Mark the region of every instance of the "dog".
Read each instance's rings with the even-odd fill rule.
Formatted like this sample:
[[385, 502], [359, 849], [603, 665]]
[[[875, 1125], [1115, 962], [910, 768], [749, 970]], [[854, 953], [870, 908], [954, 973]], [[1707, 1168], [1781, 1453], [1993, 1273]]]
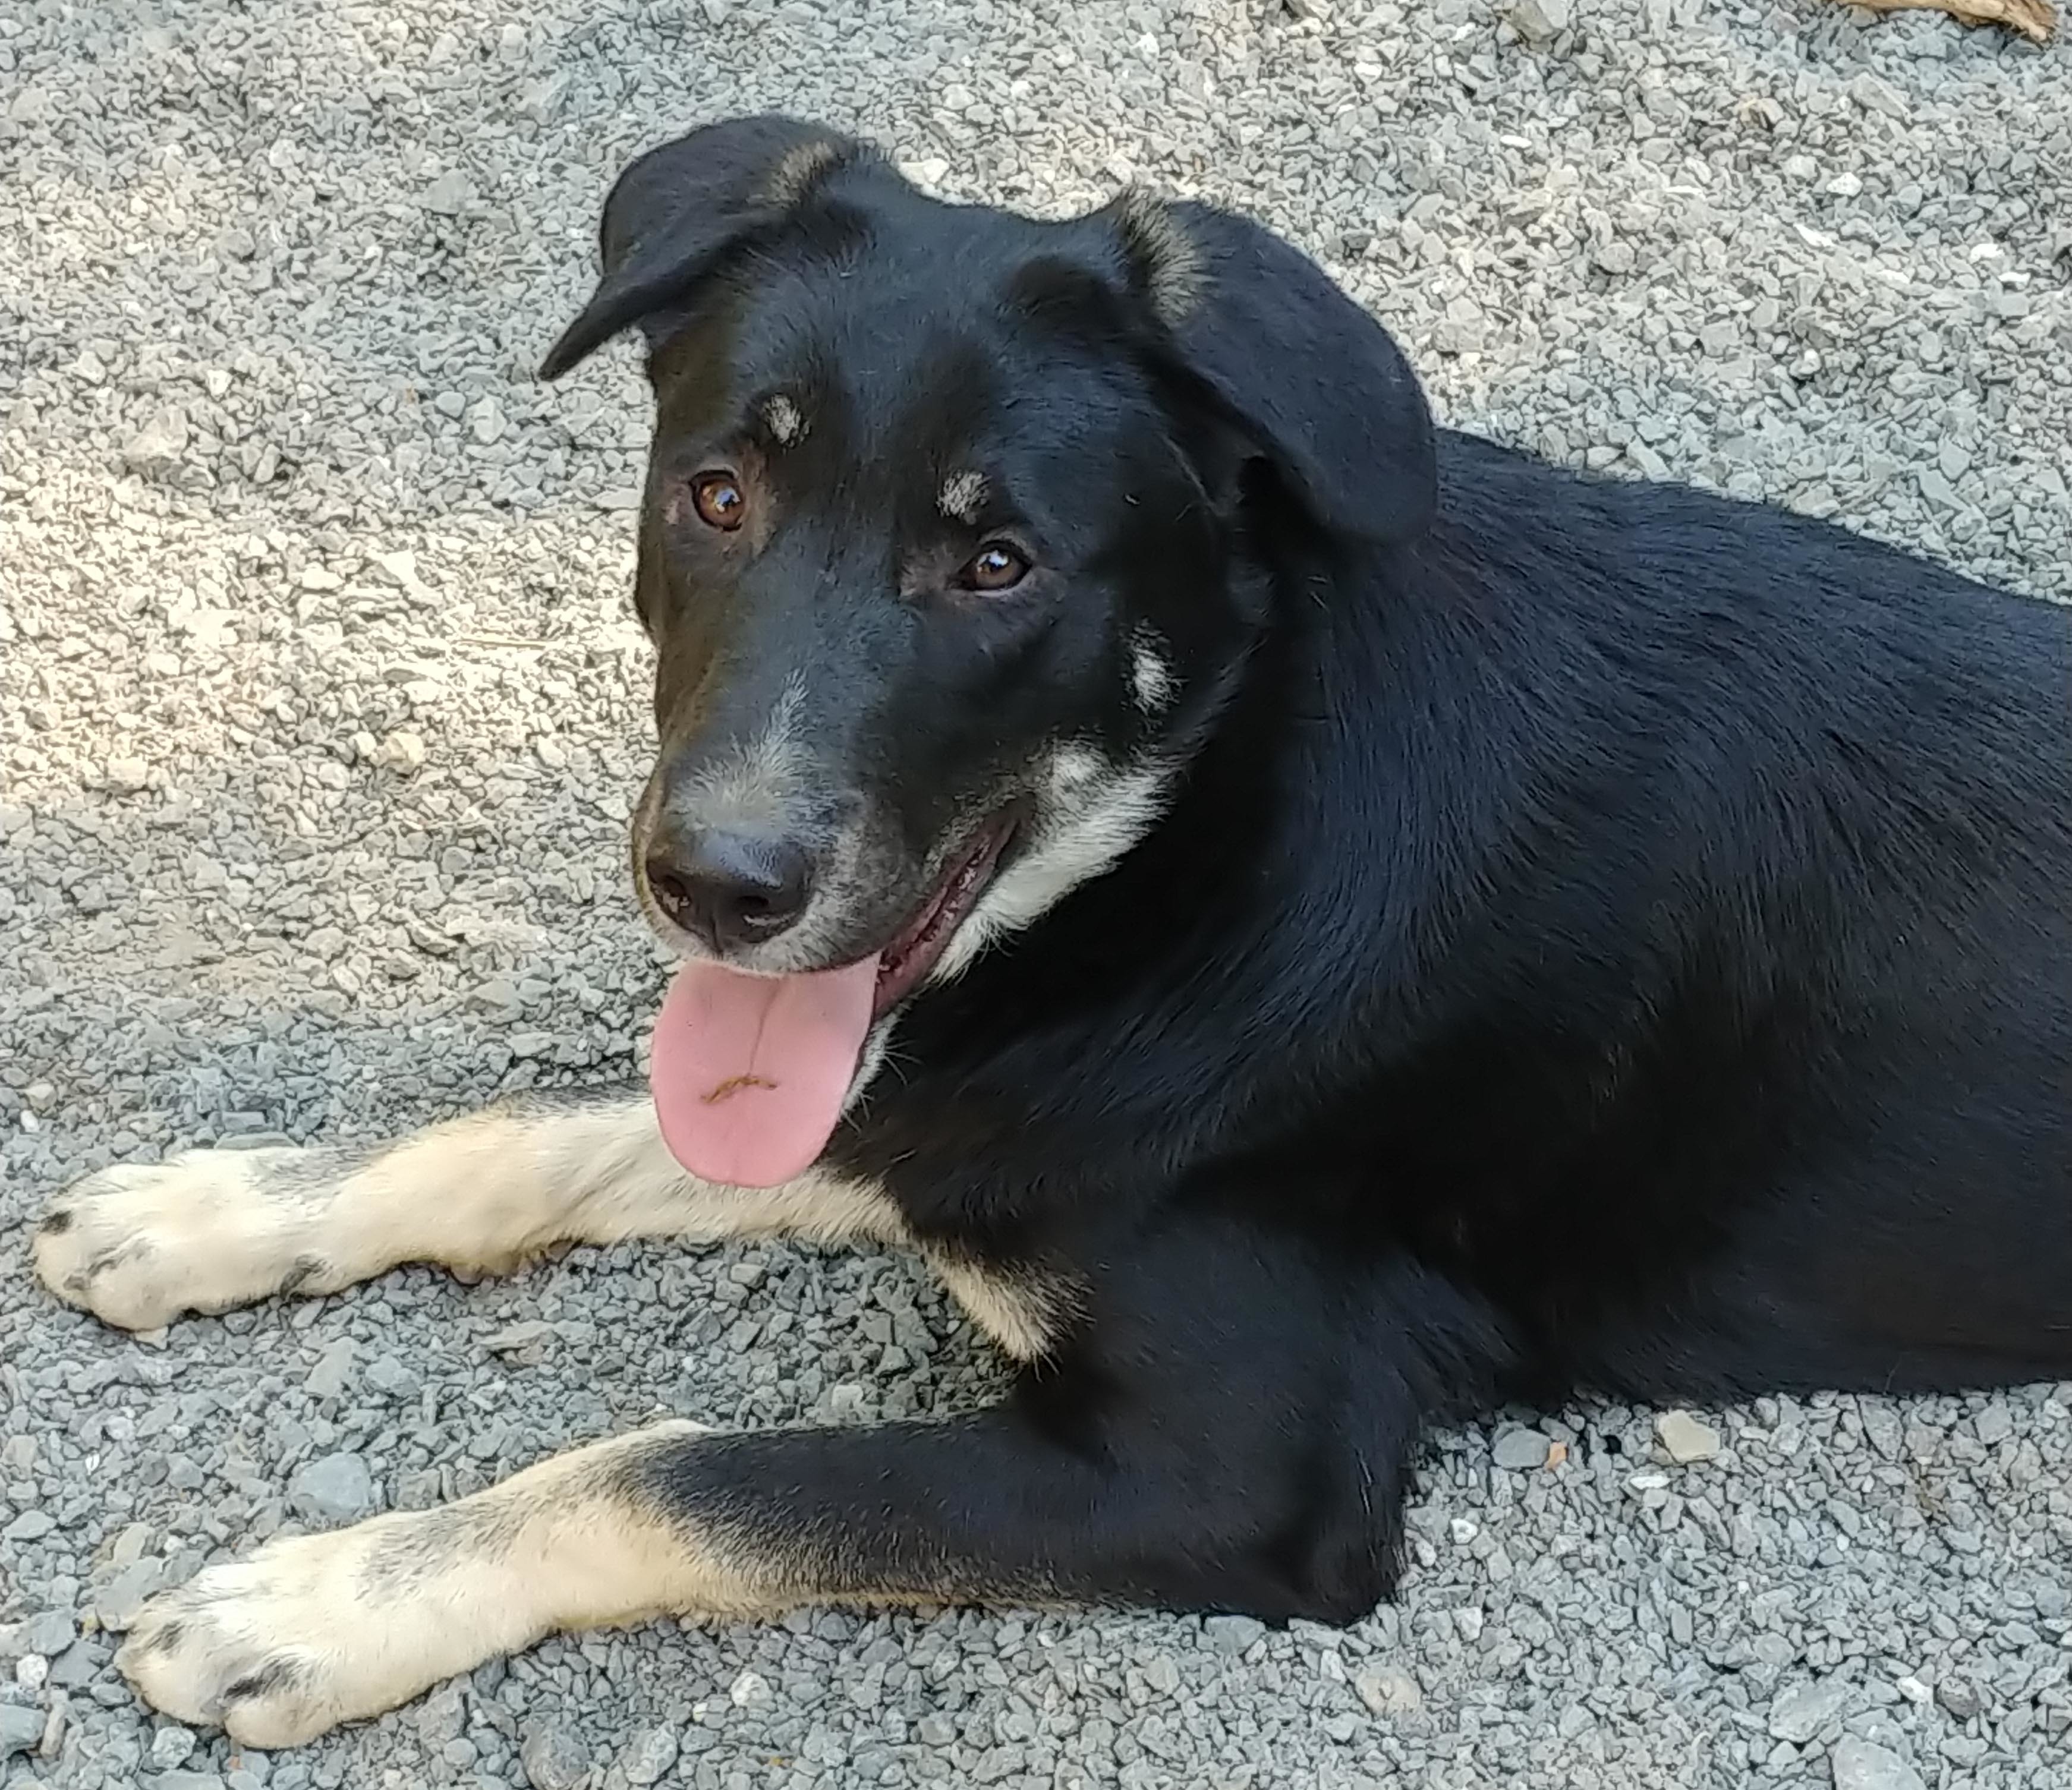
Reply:
[[1766, 1391], [1947, 1390], [2072, 1375], [2072, 610], [1986, 588], [1826, 523], [1670, 485], [1597, 479], [1438, 428], [1398, 346], [1297, 248], [1225, 210], [1131, 194], [1075, 220], [1042, 221], [925, 197], [869, 145], [808, 121], [764, 115], [706, 125], [632, 162], [604, 207], [600, 281], [541, 369], [558, 378], [623, 330], [641, 333], [656, 408], [634, 601], [656, 649], [657, 755], [631, 826], [634, 887], [680, 963], [658, 1013], [645, 1090], [525, 1096], [382, 1147], [207, 1151], [104, 1170], [55, 1198], [34, 1241], [36, 1271], [56, 1295], [130, 1329], [286, 1294], [328, 1294], [408, 1261], [504, 1273], [565, 1242], [786, 1236], [915, 1250], [1018, 1370], [1001, 1403], [958, 1418], [721, 1435], [672, 1422], [553, 1457], [452, 1505], [273, 1542], [151, 1600], [119, 1658], [151, 1705], [262, 1748], [298, 1743], [555, 1631], [685, 1612], [764, 1617], [804, 1602], [1118, 1603], [1348, 1624], [1393, 1593], [1420, 1433], [1522, 1399], [1733, 1400]]

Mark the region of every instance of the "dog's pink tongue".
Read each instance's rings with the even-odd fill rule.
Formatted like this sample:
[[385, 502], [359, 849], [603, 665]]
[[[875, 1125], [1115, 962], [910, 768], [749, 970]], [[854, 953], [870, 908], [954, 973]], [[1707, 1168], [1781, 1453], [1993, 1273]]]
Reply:
[[879, 965], [874, 956], [842, 969], [784, 977], [754, 977], [712, 963], [694, 963], [678, 971], [658, 1015], [651, 1045], [651, 1087], [663, 1139], [676, 1160], [701, 1178], [728, 1185], [772, 1186], [803, 1173], [818, 1158], [837, 1123], [870, 1023]]

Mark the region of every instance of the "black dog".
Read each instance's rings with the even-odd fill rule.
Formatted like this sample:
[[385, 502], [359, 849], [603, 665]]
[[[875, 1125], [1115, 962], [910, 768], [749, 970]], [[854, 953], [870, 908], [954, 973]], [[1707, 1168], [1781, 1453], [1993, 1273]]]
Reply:
[[1953, 1389], [2072, 1373], [2072, 613], [1989, 590], [1827, 525], [1671, 487], [1591, 481], [1433, 425], [1392, 341], [1296, 251], [1229, 215], [1135, 199], [1064, 224], [933, 203], [855, 142], [769, 117], [699, 131], [636, 162], [606, 209], [602, 285], [547, 360], [555, 376], [628, 326], [645, 332], [658, 410], [636, 600], [659, 650], [660, 756], [634, 827], [637, 883], [684, 966], [657, 1021], [652, 1099], [520, 1102], [372, 1152], [208, 1153], [105, 1172], [59, 1201], [37, 1242], [39, 1271], [60, 1295], [124, 1325], [350, 1283], [405, 1258], [504, 1267], [557, 1240], [783, 1233], [913, 1246], [1025, 1369], [1008, 1402], [960, 1420], [717, 1437], [674, 1424], [553, 1460], [455, 1506], [273, 1544], [155, 1600], [122, 1656], [151, 1702], [272, 1746], [376, 1710], [554, 1627], [828, 1599], [1087, 1599], [1349, 1620], [1390, 1592], [1420, 1429], [1516, 1396], [1730, 1398], [1766, 1389]]

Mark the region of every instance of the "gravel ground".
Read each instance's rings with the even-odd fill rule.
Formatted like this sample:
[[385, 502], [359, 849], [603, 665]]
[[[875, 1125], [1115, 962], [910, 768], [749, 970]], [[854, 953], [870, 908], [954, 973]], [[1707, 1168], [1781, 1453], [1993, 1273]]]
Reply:
[[644, 647], [628, 619], [629, 523], [645, 413], [627, 351], [549, 392], [528, 371], [587, 286], [594, 207], [625, 158], [697, 120], [770, 105], [866, 125], [941, 191], [1063, 210], [1134, 176], [1252, 207], [1313, 250], [1406, 339], [1446, 416], [1567, 460], [1768, 494], [2045, 595], [2072, 591], [2072, 56], [1914, 13], [1880, 22], [1821, 3], [1535, 0], [1505, 16], [1476, 0], [615, 0], [121, 7], [25, 0], [0, 20], [0, 1786], [220, 1787], [980, 1784], [1174, 1786], [2061, 1787], [2072, 1780], [2072, 1385], [1966, 1401], [1766, 1402], [1679, 1423], [1604, 1406], [1440, 1439], [1422, 1487], [1405, 1601], [1348, 1633], [1138, 1616], [805, 1616], [771, 1629], [694, 1624], [551, 1644], [378, 1722], [270, 1759], [149, 1718], [111, 1672], [109, 1640], [149, 1589], [276, 1529], [450, 1497], [559, 1447], [672, 1410], [730, 1426], [930, 1410], [980, 1398], [996, 1370], [906, 1262], [787, 1250], [582, 1250], [517, 1281], [465, 1287], [428, 1272], [129, 1340], [53, 1305], [28, 1283], [19, 1224], [61, 1183], [105, 1162], [232, 1136], [368, 1137], [471, 1107], [503, 1089], [629, 1076], [660, 982], [621, 875], [623, 826], [647, 738]]

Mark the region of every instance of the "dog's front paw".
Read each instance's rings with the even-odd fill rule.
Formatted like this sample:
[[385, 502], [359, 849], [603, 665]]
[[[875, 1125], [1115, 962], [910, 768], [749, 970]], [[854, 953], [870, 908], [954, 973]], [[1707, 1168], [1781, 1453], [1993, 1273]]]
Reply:
[[37, 1275], [58, 1297], [125, 1330], [154, 1329], [185, 1312], [217, 1312], [285, 1291], [327, 1291], [355, 1278], [327, 1259], [319, 1246], [324, 1207], [338, 1182], [340, 1164], [337, 1152], [285, 1147], [245, 1151], [191, 1150], [161, 1165], [121, 1165], [103, 1170], [68, 1189], [51, 1202], [40, 1222], [32, 1249]]
[[116, 1662], [147, 1702], [183, 1722], [222, 1726], [240, 1744], [264, 1749], [298, 1745], [343, 1722], [386, 1711], [494, 1652], [466, 1611], [420, 1596], [400, 1568], [434, 1566], [412, 1538], [429, 1519], [399, 1513], [329, 1533], [275, 1541], [248, 1558], [206, 1569], [183, 1586], [151, 1599], [138, 1615]]
[[459, 1503], [423, 1512], [388, 1514], [329, 1534], [273, 1541], [247, 1559], [212, 1567], [144, 1606], [117, 1661], [147, 1702], [183, 1721], [222, 1725], [240, 1743], [265, 1749], [299, 1743], [343, 1722], [380, 1714], [496, 1655], [523, 1648], [553, 1629], [605, 1626], [665, 1611], [767, 1610], [773, 1578], [734, 1567], [671, 1505], [668, 1487], [705, 1431], [697, 1423], [675, 1419], [544, 1461]]

